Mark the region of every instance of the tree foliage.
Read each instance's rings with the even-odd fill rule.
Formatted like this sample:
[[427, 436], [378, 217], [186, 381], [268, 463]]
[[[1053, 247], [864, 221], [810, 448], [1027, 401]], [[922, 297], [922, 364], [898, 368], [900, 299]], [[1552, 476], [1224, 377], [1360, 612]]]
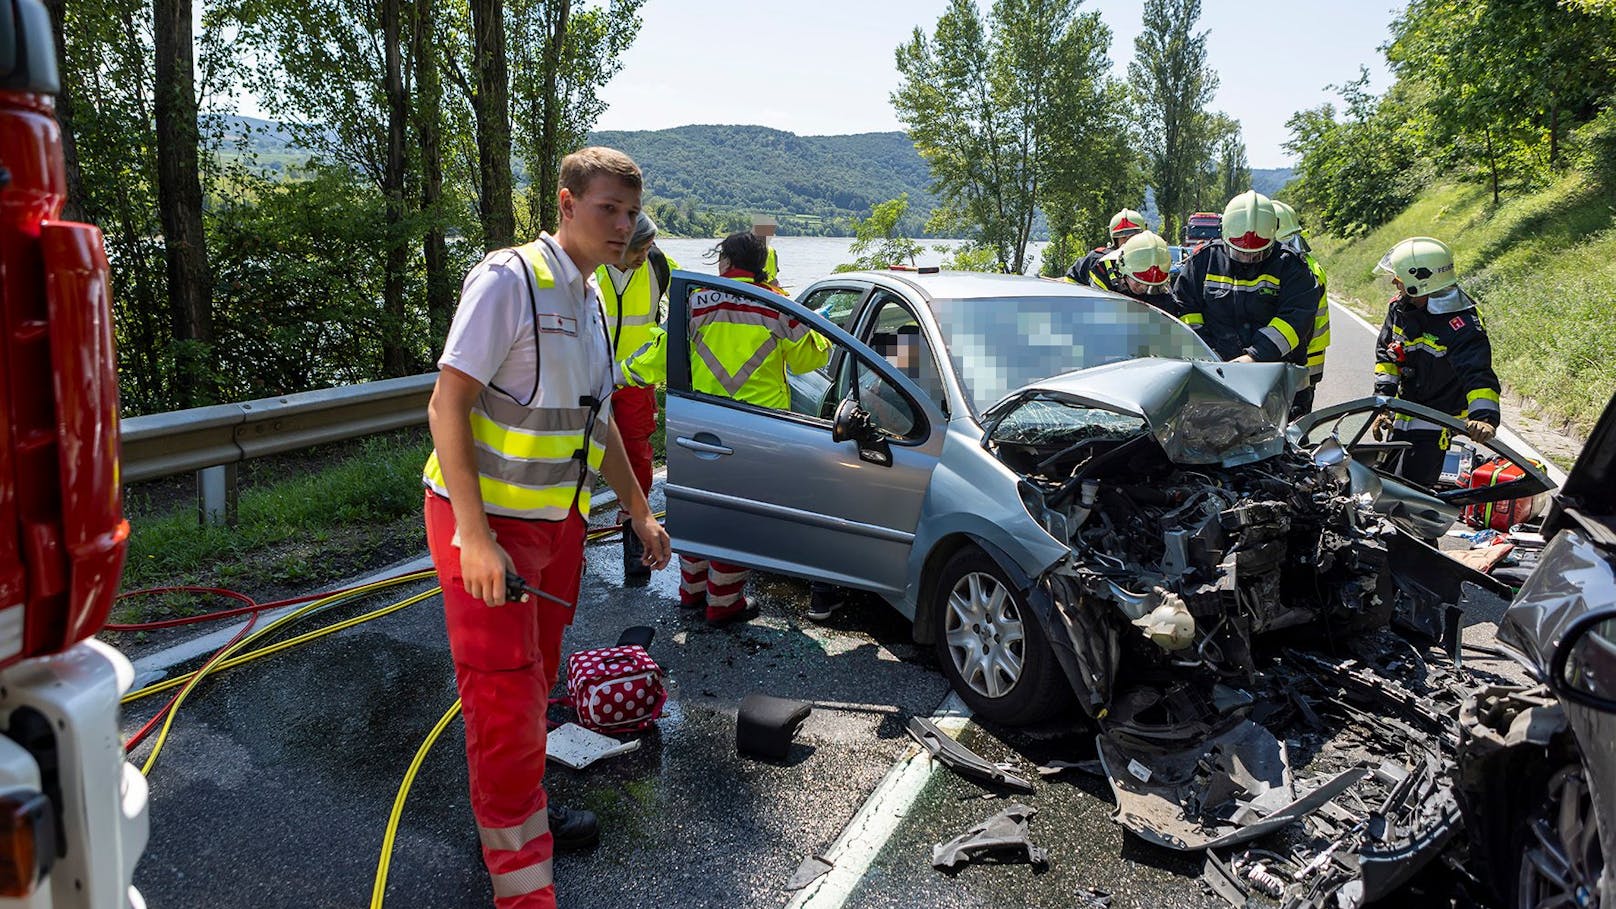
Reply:
[[1142, 135], [1149, 180], [1162, 221], [1162, 235], [1172, 237], [1207, 182], [1206, 164], [1211, 160], [1219, 123], [1210, 119], [1207, 108], [1218, 86], [1218, 75], [1207, 67], [1206, 32], [1195, 32], [1201, 13], [1201, 0], [1146, 0], [1143, 10], [1144, 28], [1135, 40], [1135, 57], [1128, 69]]
[[[282, 394], [422, 370], [430, 363], [450, 318], [460, 277], [483, 248], [491, 186], [480, 164], [511, 156], [488, 152], [474, 124], [484, 71], [512, 64], [502, 87], [523, 103], [541, 92], [549, 100], [544, 123], [523, 122], [517, 134], [527, 171], [554, 175], [560, 155], [580, 143], [602, 108], [596, 94], [637, 32], [640, 0], [570, 6], [553, 0], [476, 0], [499, 10], [501, 27], [525, 42], [542, 25], [562, 22], [553, 42], [491, 59], [476, 56], [472, 0], [209, 0], [193, 37], [190, 0], [49, 0], [63, 63], [62, 119], [69, 164], [70, 214], [102, 225], [113, 268], [115, 319], [123, 400], [127, 414], [169, 410], [206, 400]], [[271, 125], [230, 116], [244, 87], [280, 121]], [[506, 185], [502, 207], [513, 211], [515, 190]]]
[[930, 36], [920, 27], [895, 53], [901, 83], [891, 97], [897, 113], [929, 167], [939, 204], [928, 225], [934, 230], [963, 233], [979, 248], [989, 251], [1000, 270], [1022, 273], [1037, 210], [1056, 192], [1066, 192], [1069, 211], [1089, 170], [1083, 154], [1105, 144], [1104, 121], [1093, 117], [1111, 99], [1107, 52], [1111, 35], [1096, 13], [1079, 13], [1079, 0], [997, 0], [985, 18], [973, 0], [951, 0]]
[[1531, 190], [1570, 164], [1586, 162], [1588, 144], [1596, 158], [1606, 155], [1600, 131], [1582, 132], [1577, 128], [1597, 120], [1616, 94], [1616, 8], [1608, 0], [1412, 0], [1392, 24], [1391, 39], [1384, 49], [1396, 80], [1378, 99], [1367, 92], [1367, 75], [1340, 89], [1344, 108], [1323, 107], [1296, 113], [1289, 122], [1293, 137], [1286, 147], [1299, 155], [1301, 180], [1292, 195], [1332, 232], [1353, 235], [1385, 222], [1410, 202], [1432, 172], [1471, 176], [1486, 182], [1496, 206], [1507, 192]]
[[837, 272], [885, 268], [906, 262], [912, 266], [924, 251], [924, 246], [903, 234], [901, 226], [908, 208], [908, 195], [904, 194], [896, 198], [875, 205], [869, 217], [855, 223], [855, 241], [848, 251], [856, 256], [854, 262], [836, 266]]

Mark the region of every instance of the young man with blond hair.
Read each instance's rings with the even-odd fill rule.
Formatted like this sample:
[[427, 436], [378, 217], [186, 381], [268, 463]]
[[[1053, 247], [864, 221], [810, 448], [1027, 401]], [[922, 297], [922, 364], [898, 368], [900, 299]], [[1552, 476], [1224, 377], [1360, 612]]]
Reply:
[[[440, 373], [427, 411], [435, 448], [423, 473], [428, 543], [442, 588], [449, 639], [464, 714], [472, 807], [499, 909], [554, 909], [553, 850], [593, 845], [598, 836], [593, 815], [549, 806], [543, 784], [548, 696], [557, 681], [562, 636], [579, 593], [589, 502], [597, 470], [617, 493], [652, 568], [669, 561], [669, 537], [652, 515], [611, 418], [612, 361], [595, 271], [601, 264], [622, 259], [641, 205], [640, 169], [621, 151], [588, 147], [564, 158], [560, 175], [558, 230], [520, 247], [493, 251], [468, 273], [439, 365]], [[518, 575], [536, 594], [507, 602], [507, 576]]]

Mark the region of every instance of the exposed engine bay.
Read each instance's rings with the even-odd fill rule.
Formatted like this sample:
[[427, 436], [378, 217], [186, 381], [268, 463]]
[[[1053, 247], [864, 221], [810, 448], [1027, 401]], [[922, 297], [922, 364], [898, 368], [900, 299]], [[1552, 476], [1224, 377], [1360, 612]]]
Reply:
[[997, 456], [1024, 478], [1023, 500], [1049, 533], [1072, 548], [1071, 558], [1048, 577], [1060, 615], [1072, 630], [1084, 685], [1079, 702], [1092, 717], [1107, 709], [1116, 693], [1134, 683], [1199, 678], [1205, 683], [1251, 683], [1258, 668], [1259, 637], [1289, 630], [1292, 637], [1331, 637], [1387, 625], [1396, 599], [1387, 568], [1390, 527], [1365, 498], [1353, 495], [1347, 474], [1291, 447], [1255, 463], [1184, 465], [1173, 463], [1143, 420], [1061, 400], [1034, 398], [999, 423], [992, 438]]
[[1343, 452], [1327, 443], [1310, 452], [1283, 441], [1283, 411], [1259, 395], [1246, 403], [1181, 395], [1172, 406], [1129, 413], [1074, 395], [1035, 389], [996, 408], [986, 447], [1021, 477], [1022, 502], [1050, 535], [1070, 547], [1070, 556], [1040, 577], [1035, 606], [1050, 611], [1053, 648], [1083, 710], [1096, 721], [1098, 757], [1117, 801], [1115, 820], [1147, 843], [1208, 853], [1205, 881], [1237, 906], [1253, 896], [1289, 906], [1362, 906], [1388, 894], [1444, 850], [1463, 823], [1450, 774], [1459, 737], [1456, 715], [1468, 677], [1454, 664], [1429, 666], [1418, 648], [1390, 630], [1395, 610], [1415, 605], [1409, 591], [1458, 588], [1458, 582], [1402, 584], [1393, 578], [1392, 553], [1412, 544], [1353, 485]]

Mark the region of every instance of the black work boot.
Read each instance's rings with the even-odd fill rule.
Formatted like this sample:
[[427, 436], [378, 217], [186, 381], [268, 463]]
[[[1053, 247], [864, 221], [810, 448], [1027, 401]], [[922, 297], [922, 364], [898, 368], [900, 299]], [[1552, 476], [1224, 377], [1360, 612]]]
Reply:
[[548, 823], [553, 839], [554, 850], [569, 851], [590, 849], [595, 847], [599, 840], [598, 822], [595, 813], [585, 810], [552, 805], [547, 808]]
[[620, 524], [622, 537], [624, 574], [625, 579], [642, 579], [651, 577], [651, 568], [643, 563], [644, 549], [643, 543], [633, 529], [630, 521], [626, 520]]

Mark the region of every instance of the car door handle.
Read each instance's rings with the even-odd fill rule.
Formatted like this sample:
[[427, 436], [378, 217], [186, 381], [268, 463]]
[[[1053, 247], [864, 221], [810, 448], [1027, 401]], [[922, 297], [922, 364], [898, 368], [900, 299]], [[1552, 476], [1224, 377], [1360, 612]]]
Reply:
[[733, 449], [719, 444], [715, 444], [684, 437], [676, 437], [676, 445], [700, 453], [719, 455], [733, 455]]

